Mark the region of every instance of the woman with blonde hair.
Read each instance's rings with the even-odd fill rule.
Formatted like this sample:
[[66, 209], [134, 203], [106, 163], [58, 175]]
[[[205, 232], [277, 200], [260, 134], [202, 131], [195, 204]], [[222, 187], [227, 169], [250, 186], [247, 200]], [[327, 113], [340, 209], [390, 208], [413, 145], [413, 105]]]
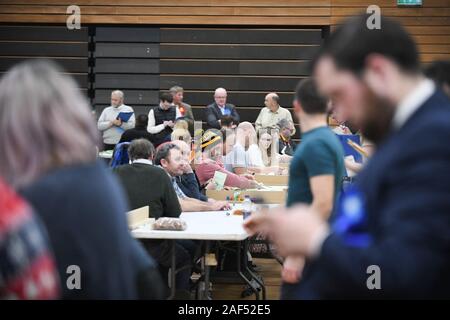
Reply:
[[[68, 285], [62, 286], [62, 298], [67, 299], [131, 299], [142, 297], [144, 293], [138, 285], [138, 279], [147, 278], [154, 263], [129, 233], [125, 214], [127, 207], [122, 190], [112, 175], [96, 157], [96, 147], [100, 140], [96, 125], [87, 102], [72, 79], [64, 75], [55, 64], [45, 60], [22, 63], [9, 70], [0, 82], [0, 176], [21, 193], [34, 208], [46, 227], [54, 254], [61, 282]], [[68, 277], [76, 275], [79, 280], [70, 282]], [[81, 285], [81, 290], [70, 290]]]
[[189, 131], [181, 128], [176, 128], [171, 134], [171, 141], [181, 140], [185, 142], [189, 145], [191, 145], [192, 139], [191, 135], [190, 135]]

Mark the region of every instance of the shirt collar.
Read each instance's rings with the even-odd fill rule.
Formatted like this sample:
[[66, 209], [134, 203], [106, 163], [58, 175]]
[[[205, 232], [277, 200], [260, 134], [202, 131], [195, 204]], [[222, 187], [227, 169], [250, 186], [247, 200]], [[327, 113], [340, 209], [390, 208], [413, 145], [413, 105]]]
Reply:
[[279, 105], [277, 109], [274, 113], [270, 108], [267, 108], [270, 113], [277, 114], [279, 113], [281, 107]]
[[413, 89], [411, 93], [404, 97], [398, 105], [394, 115], [393, 122], [394, 127], [398, 129], [404, 125], [408, 120], [430, 97], [434, 93], [435, 89], [435, 85], [432, 80], [428, 79], [424, 79]]
[[135, 160], [131, 163], [135, 164], [134, 163], [142, 164], [153, 165], [152, 161], [147, 159], [136, 159], [138, 160]]

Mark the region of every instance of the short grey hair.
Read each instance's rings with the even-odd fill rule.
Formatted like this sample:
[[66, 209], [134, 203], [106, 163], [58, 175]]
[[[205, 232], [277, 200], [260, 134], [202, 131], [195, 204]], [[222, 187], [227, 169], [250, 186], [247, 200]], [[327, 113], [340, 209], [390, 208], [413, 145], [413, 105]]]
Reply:
[[113, 91], [112, 91], [111, 95], [115, 95], [122, 99], [124, 99], [124, 95], [123, 91], [119, 90], [115, 90]]
[[52, 169], [73, 165], [94, 162], [96, 158], [96, 147], [100, 143], [99, 135], [91, 109], [72, 78], [67, 76], [51, 61], [38, 59], [21, 63], [9, 70], [0, 82], [0, 175], [11, 185], [16, 188], [24, 187], [29, 185]]
[[284, 128], [291, 128], [291, 130], [294, 126], [293, 122], [287, 119], [281, 119], [278, 123], [277, 125], [281, 131]]
[[131, 161], [134, 161], [140, 159], [153, 159], [154, 153], [155, 153], [155, 149], [152, 143], [144, 138], [139, 138], [141, 139], [136, 139], [131, 142], [128, 148], [128, 154]]
[[183, 87], [179, 86], [175, 85], [177, 86], [173, 86], [169, 89], [169, 93], [173, 95], [174, 94], [178, 93], [179, 92], [184, 92], [184, 91]]

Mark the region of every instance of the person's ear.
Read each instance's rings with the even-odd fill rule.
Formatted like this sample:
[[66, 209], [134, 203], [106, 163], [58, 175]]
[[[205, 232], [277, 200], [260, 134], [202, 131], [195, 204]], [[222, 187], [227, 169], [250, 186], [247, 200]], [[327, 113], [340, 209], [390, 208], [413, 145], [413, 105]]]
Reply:
[[293, 102], [294, 112], [296, 113], [300, 113], [298, 112], [302, 113], [303, 111], [303, 110], [300, 103], [296, 98]]
[[369, 87], [373, 91], [380, 96], [384, 96], [391, 85], [392, 74], [394, 66], [392, 62], [388, 58], [384, 56], [379, 54], [374, 53], [369, 55], [366, 59], [365, 64], [365, 70], [363, 75], [365, 82]]
[[160, 164], [161, 162], [161, 166], [165, 168], [166, 166], [167, 168], [168, 162], [166, 159], [161, 159]]

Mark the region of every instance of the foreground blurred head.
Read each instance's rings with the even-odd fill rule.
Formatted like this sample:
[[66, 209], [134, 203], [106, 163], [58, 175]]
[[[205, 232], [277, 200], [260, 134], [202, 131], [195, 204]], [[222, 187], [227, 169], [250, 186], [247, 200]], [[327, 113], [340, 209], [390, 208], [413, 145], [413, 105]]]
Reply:
[[396, 106], [404, 95], [404, 87], [421, 76], [418, 54], [414, 41], [401, 25], [392, 20], [381, 16], [381, 29], [368, 29], [366, 24], [369, 15], [361, 15], [349, 19], [332, 34], [321, 49], [313, 64], [313, 72], [321, 92], [332, 99], [334, 106], [342, 116], [361, 128], [362, 133], [369, 139], [375, 142], [380, 142], [389, 130]]
[[10, 70], [0, 82], [0, 174], [5, 180], [16, 188], [26, 186], [50, 170], [60, 167], [96, 161], [96, 146], [99, 140], [98, 132], [90, 109], [86, 100], [82, 95], [75, 82], [70, 78], [62, 74], [55, 64], [44, 60], [20, 63]]

